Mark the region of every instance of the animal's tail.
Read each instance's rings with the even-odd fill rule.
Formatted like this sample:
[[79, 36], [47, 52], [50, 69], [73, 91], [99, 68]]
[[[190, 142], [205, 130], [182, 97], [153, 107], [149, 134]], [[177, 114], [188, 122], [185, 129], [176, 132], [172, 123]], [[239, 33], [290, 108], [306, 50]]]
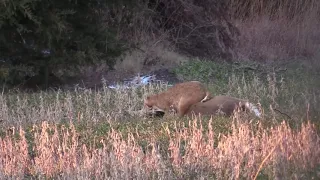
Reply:
[[249, 102], [246, 102], [245, 104], [246, 108], [250, 110], [252, 112], [253, 111], [257, 117], [261, 118], [261, 114], [259, 110], [256, 106]]

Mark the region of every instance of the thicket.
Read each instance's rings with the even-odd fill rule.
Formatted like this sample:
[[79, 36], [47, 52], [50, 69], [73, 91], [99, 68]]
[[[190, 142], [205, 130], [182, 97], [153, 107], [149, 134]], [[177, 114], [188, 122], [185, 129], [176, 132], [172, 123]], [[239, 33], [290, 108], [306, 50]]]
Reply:
[[[81, 0], [75, 1], [51, 1], [45, 0], [41, 1], [31, 0], [22, 1], [14, 0], [3, 0], [0, 7], [0, 28], [1, 60], [8, 68], [2, 68], [1, 77], [8, 83], [16, 83], [21, 77], [14, 78], [19, 75], [19, 70], [25, 72], [28, 66], [32, 73], [39, 74], [46, 87], [54, 69], [63, 68], [72, 68], [76, 65], [81, 65], [98, 61], [105, 61], [112, 70], [116, 58], [124, 51], [139, 47], [142, 37], [151, 34], [159, 37], [165, 32], [169, 32], [169, 38], [177, 47], [186, 52], [192, 49], [191, 54], [198, 55], [204, 52], [208, 55], [218, 55], [227, 50], [226, 46], [231, 46], [230, 42], [227, 28], [231, 26], [223, 16], [223, 9], [212, 1], [198, 1], [194, 3], [190, 1], [161, 1], [153, 0], [147, 1], [143, 0], [129, 1], [85, 1]], [[219, 22], [211, 23], [215, 19], [225, 22], [225, 25]]]
[[[117, 24], [119, 20], [124, 21], [126, 17], [121, 17], [116, 11], [121, 9], [123, 15], [131, 5], [128, 1], [109, 1], [77, 0], [61, 1], [39, 0], [27, 0], [23, 1], [17, 0], [3, 0], [0, 4], [0, 58], [3, 64], [11, 68], [6, 68], [7, 72], [2, 72], [2, 77], [10, 82], [14, 83], [21, 78], [18, 71], [25, 71], [26, 67], [31, 68], [31, 72], [40, 75], [42, 83], [48, 86], [48, 80], [54, 69], [61, 68], [71, 68], [75, 65], [82, 65], [99, 61], [104, 61], [112, 68], [116, 58], [126, 47], [121, 40], [117, 36]], [[122, 8], [125, 4], [127, 6]]]
[[[318, 36], [320, 2], [313, 0], [303, 0], [285, 1], [275, 0], [271, 1], [263, 0], [256, 1], [252, 0], [196, 0], [137, 0], [133, 1], [125, 0], [70, 0], [66, 1], [34, 0], [0, 0], [0, 57], [1, 65], [0, 74], [1, 84], [11, 85], [20, 83], [32, 76], [37, 76], [40, 80], [34, 84], [42, 84], [46, 87], [54, 81], [60, 81], [55, 76], [54, 71], [58, 69], [70, 69], [92, 63], [105, 62], [111, 70], [123, 52], [135, 50], [146, 44], [148, 37], [159, 38], [155, 43], [166, 40], [174, 47], [175, 51], [188, 55], [214, 60], [218, 59], [231, 60], [248, 58], [253, 60], [264, 59], [280, 59], [314, 55], [320, 43]], [[144, 65], [148, 64], [146, 59]]]

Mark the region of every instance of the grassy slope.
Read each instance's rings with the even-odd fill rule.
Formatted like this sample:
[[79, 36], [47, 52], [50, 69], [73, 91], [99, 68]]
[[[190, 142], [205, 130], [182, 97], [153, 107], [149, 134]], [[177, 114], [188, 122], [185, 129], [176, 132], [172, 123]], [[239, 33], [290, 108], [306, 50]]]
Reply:
[[[35, 150], [31, 149], [35, 146], [33, 124], [39, 124], [44, 121], [48, 121], [53, 127], [55, 123], [61, 134], [61, 127], [69, 127], [69, 121], [72, 120], [79, 138], [78, 144], [85, 144], [89, 147], [98, 148], [103, 147], [102, 139], [109, 143], [108, 135], [112, 129], [120, 133], [126, 140], [131, 133], [136, 142], [145, 152], [150, 142], [155, 141], [163, 158], [167, 156], [168, 150], [172, 136], [167, 133], [172, 133], [191, 126], [189, 119], [178, 120], [172, 117], [165, 119], [143, 119], [134, 115], [134, 111], [140, 109], [144, 95], [157, 92], [167, 88], [165, 84], [145, 87], [122, 92], [116, 92], [106, 89], [100, 91], [82, 90], [76, 89], [71, 92], [44, 92], [32, 94], [11, 93], [0, 97], [1, 105], [1, 112], [0, 117], [3, 121], [1, 125], [1, 137], [13, 131], [9, 129], [13, 124], [16, 128], [21, 125], [26, 130], [26, 136], [29, 146], [29, 154], [34, 155]], [[231, 65], [219, 63], [193, 61], [178, 68], [175, 72], [187, 80], [200, 80], [209, 84], [210, 91], [215, 94], [225, 94], [241, 98], [245, 98], [255, 102], [260, 102], [264, 110], [265, 117], [259, 122], [264, 128], [278, 126], [284, 119], [294, 129], [300, 129], [301, 123], [307, 120], [306, 113], [311, 121], [316, 124], [317, 133], [320, 129], [319, 114], [316, 108], [319, 104], [319, 85], [317, 70], [297, 63], [290, 63], [286, 65], [266, 65], [250, 63], [240, 63]], [[235, 131], [234, 122], [227, 118], [216, 117], [211, 125], [215, 140], [221, 137], [220, 133], [226, 135]], [[240, 118], [240, 125], [249, 123], [251, 131], [259, 131], [259, 126], [256, 119], [249, 115]], [[170, 171], [173, 178], [180, 178], [193, 177], [197, 170], [190, 167], [179, 173]], [[273, 170], [267, 169], [262, 169], [260, 177], [274, 178]], [[204, 173], [208, 170], [202, 169], [203, 177], [231, 177], [221, 174]], [[292, 119], [270, 110], [270, 105], [289, 115]], [[202, 118], [203, 124], [203, 133], [208, 131], [208, 118]], [[297, 172], [299, 176], [307, 176], [308, 171]], [[320, 170], [313, 169], [310, 177]], [[184, 128], [181, 123], [186, 123]], [[242, 173], [240, 177], [246, 177]]]

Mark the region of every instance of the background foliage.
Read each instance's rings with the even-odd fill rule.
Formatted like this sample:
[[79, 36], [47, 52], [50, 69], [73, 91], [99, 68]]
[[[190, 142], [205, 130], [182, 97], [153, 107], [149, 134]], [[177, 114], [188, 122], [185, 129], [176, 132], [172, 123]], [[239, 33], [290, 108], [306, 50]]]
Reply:
[[[17, 66], [22, 65], [32, 67], [34, 73], [38, 73], [47, 79], [52, 69], [60, 67], [71, 67], [74, 65], [81, 65], [101, 61], [105, 61], [111, 68], [114, 63], [114, 57], [118, 56], [124, 47], [116, 36], [114, 27], [107, 26], [103, 23], [105, 16], [112, 14], [112, 11], [108, 11], [108, 7], [113, 6], [119, 6], [126, 2], [118, 1], [68, 0], [69, 1], [33, 0], [3, 0], [0, 6], [0, 58], [7, 66], [11, 66], [8, 76], [13, 77], [19, 70]], [[116, 18], [114, 13], [112, 18]]]
[[[159, 58], [159, 54], [169, 54], [159, 47], [171, 48], [175, 53], [190, 56], [192, 61], [197, 57], [211, 61], [225, 60], [229, 62], [236, 60], [268, 61], [304, 58], [312, 59], [317, 56], [320, 42], [319, 35], [319, 13], [320, 6], [319, 1], [309, 0], [282, 1], [278, 0], [269, 1], [263, 0], [254, 1], [250, 0], [200, 0], [196, 1], [188, 0], [183, 1], [177, 0], [87, 0], [52, 1], [48, 0], [0, 0], [0, 79], [2, 84], [13, 85], [25, 82], [27, 80], [37, 85], [42, 84], [46, 87], [54, 82], [60, 82], [55, 71], [63, 69], [70, 71], [89, 64], [102, 63], [108, 64], [106, 71], [113, 70], [116, 63], [124, 59], [131, 61], [127, 67], [142, 67], [150, 65], [155, 61], [161, 61], [165, 64], [174, 64], [170, 62], [180, 58]], [[121, 57], [125, 54], [129, 54], [135, 51], [146, 55], [135, 58]]]

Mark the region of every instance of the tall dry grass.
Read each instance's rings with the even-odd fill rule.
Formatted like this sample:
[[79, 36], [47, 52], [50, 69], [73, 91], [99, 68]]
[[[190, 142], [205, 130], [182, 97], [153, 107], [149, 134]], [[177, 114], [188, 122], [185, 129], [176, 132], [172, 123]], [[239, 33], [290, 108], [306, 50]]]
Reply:
[[[146, 95], [155, 93], [164, 90], [168, 88], [168, 84], [163, 82], [155, 82], [154, 84], [128, 89], [121, 89], [117, 90], [109, 89], [105, 84], [101, 90], [84, 89], [75, 86], [74, 90], [64, 91], [42, 92], [30, 94], [14, 92], [0, 95], [0, 127], [5, 128], [13, 126], [16, 127], [40, 123], [43, 121], [58, 123], [62, 122], [77, 121], [95, 124], [99, 122], [107, 121], [108, 117], [113, 117], [115, 121], [127, 120], [132, 121], [141, 119], [135, 113], [142, 108], [143, 99]], [[259, 103], [263, 106], [265, 122], [271, 119], [280, 119], [285, 117], [278, 113], [272, 111], [270, 107], [279, 109], [292, 117], [292, 123], [299, 123], [306, 118], [306, 113], [308, 105], [310, 106], [309, 118], [312, 120], [317, 120], [318, 113], [317, 109], [320, 97], [318, 93], [309, 88], [308, 81], [296, 83], [296, 79], [280, 78], [275, 73], [266, 75], [267, 82], [255, 76], [248, 78], [234, 74], [229, 77], [228, 84], [224, 84], [222, 88], [215, 85], [208, 85], [214, 95], [221, 94], [247, 99], [254, 103]]]
[[275, 0], [271, 1], [265, 0], [229, 0], [225, 2], [228, 9], [229, 14], [231, 18], [246, 19], [250, 19], [255, 16], [266, 15], [272, 18], [276, 18], [281, 15], [288, 18], [299, 18], [299, 17], [303, 18], [307, 15], [311, 13], [315, 13], [319, 12], [320, 5], [318, 0]]
[[[305, 84], [292, 84], [292, 82], [279, 79], [274, 75], [269, 75], [266, 83], [254, 76], [250, 81], [244, 77], [231, 76], [228, 83], [222, 91], [231, 96], [250, 99], [254, 103], [261, 102], [264, 110], [262, 119], [257, 121], [249, 116], [236, 115], [225, 133], [219, 135], [219, 128], [223, 128], [217, 118], [209, 120], [199, 117], [176, 121], [171, 119], [173, 126], [168, 126], [168, 120], [149, 120], [145, 121], [135, 115], [135, 111], [141, 108], [143, 96], [157, 92], [168, 88], [167, 84], [159, 83], [132, 89], [124, 89], [115, 91], [107, 88], [97, 91], [86, 89], [76, 88], [72, 91], [41, 92], [33, 94], [13, 93], [0, 95], [1, 106], [0, 157], [0, 179], [16, 178], [14, 179], [32, 178], [77, 179], [87, 179], [93, 176], [99, 179], [186, 179], [194, 178], [237, 179], [253, 179], [257, 177], [267, 177], [273, 179], [308, 179], [312, 177], [319, 178], [318, 170], [320, 159], [320, 140], [314, 125], [308, 121], [312, 116], [315, 121], [314, 110], [305, 117], [306, 111], [305, 105], [309, 103], [316, 108], [319, 101], [319, 95], [315, 95], [303, 88]], [[269, 109], [269, 105], [279, 107], [294, 118], [283, 121], [284, 116], [277, 116]], [[136, 121], [134, 128], [124, 126], [109, 126], [102, 131], [100, 126], [127, 121]], [[148, 123], [150, 127], [141, 128], [143, 122]], [[151, 129], [150, 126], [158, 126]]]
[[[236, 118], [232, 125], [232, 132], [221, 136], [218, 140], [214, 137], [215, 133], [211, 128], [215, 121], [209, 120], [207, 131], [203, 127], [201, 118], [195, 118], [186, 124], [177, 123], [177, 128], [170, 130], [165, 126], [163, 127], [169, 138], [169, 145], [166, 150], [167, 154], [158, 152], [160, 148], [154, 140], [147, 140], [148, 149], [144, 151], [137, 141], [138, 136], [131, 133], [127, 134], [127, 138], [123, 138], [122, 133], [112, 128], [100, 142], [102, 147], [98, 148], [80, 143], [79, 136], [72, 122], [69, 128], [63, 127], [59, 129], [56, 124], [52, 124], [45, 121], [39, 125], [33, 127], [34, 144], [31, 151], [29, 147], [31, 145], [27, 143], [24, 129], [20, 128], [18, 139], [14, 138], [9, 132], [5, 137], [0, 139], [1, 146], [0, 155], [0, 178], [15, 178], [20, 179], [28, 177], [64, 179], [87, 179], [91, 177], [98, 179], [177, 179], [196, 178], [237, 179], [241, 178], [253, 179], [259, 176], [266, 176], [273, 179], [300, 179], [306, 177], [308, 171], [319, 166], [320, 158], [320, 139], [311, 123], [304, 123], [300, 130], [296, 131], [290, 128], [285, 122], [270, 129], [259, 127], [254, 129], [250, 123], [242, 123]], [[32, 150], [33, 156], [29, 155]]]
[[279, 0], [268, 1], [266, 0], [261, 0], [255, 1], [251, 0], [247, 1], [243, 0], [228, 0], [227, 5], [229, 14], [234, 24], [238, 27], [240, 32], [239, 43], [237, 47], [237, 51], [240, 59], [265, 60], [278, 60], [307, 57], [310, 58], [317, 57], [320, 42], [319, 35], [320, 21], [319, 23], [320, 2], [315, 0], [296, 0], [292, 1], [288, 0], [283, 1]]
[[123, 88], [115, 90], [108, 88], [106, 84], [99, 90], [95, 90], [77, 87], [73, 90], [65, 91], [43, 91], [31, 94], [15, 92], [0, 95], [0, 112], [1, 127], [15, 126], [16, 127], [23, 126], [44, 121], [59, 123], [59, 122], [78, 121], [83, 121], [95, 123], [99, 121], [104, 120], [109, 116], [113, 117], [117, 120], [134, 116], [136, 111], [142, 109], [143, 97], [148, 93], [155, 93], [168, 88], [168, 83], [159, 82], [153, 84], [140, 87], [135, 87], [128, 89]]

